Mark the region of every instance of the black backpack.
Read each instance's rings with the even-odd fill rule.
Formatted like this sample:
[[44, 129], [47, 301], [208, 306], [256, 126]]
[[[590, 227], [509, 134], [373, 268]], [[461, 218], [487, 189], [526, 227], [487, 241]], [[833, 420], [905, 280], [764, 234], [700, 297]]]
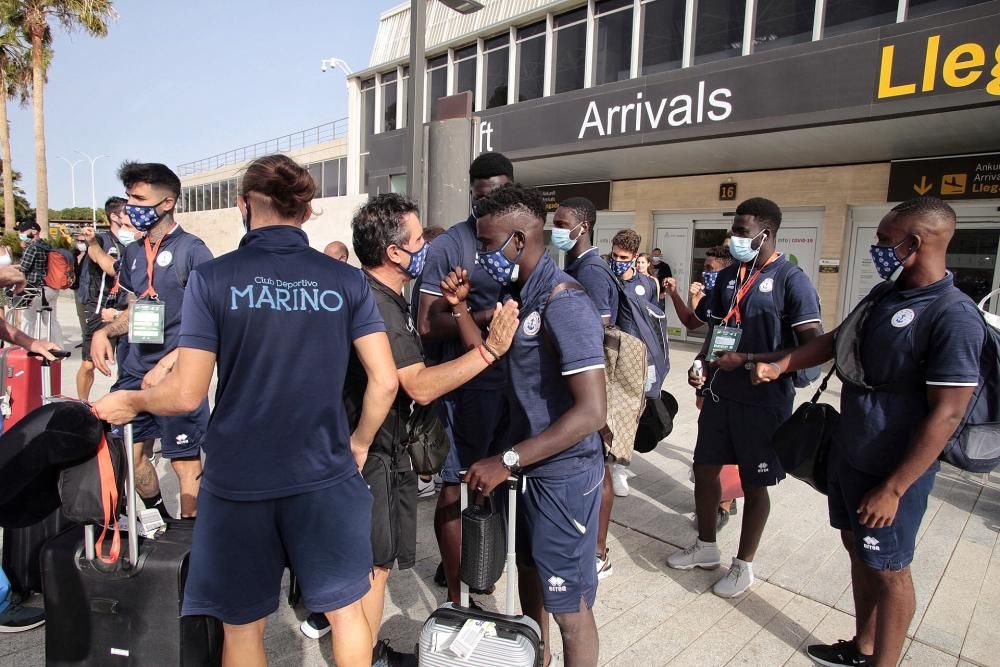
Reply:
[[[940, 459], [969, 472], [989, 472], [1000, 466], [1000, 331], [984, 319], [987, 334], [980, 360], [980, 381], [971, 398], [965, 415], [943, 450]], [[893, 289], [892, 283], [885, 282], [877, 286], [839, 327], [835, 343], [835, 356], [837, 373], [841, 380], [866, 391], [912, 391], [912, 388], [892, 384], [873, 386], [867, 383], [861, 360], [861, 332], [871, 308]], [[922, 353], [929, 348], [931, 329], [938, 316], [952, 305], [961, 301], [974, 302], [956, 288], [949, 290], [925, 308], [916, 319], [914, 334], [914, 348]]]

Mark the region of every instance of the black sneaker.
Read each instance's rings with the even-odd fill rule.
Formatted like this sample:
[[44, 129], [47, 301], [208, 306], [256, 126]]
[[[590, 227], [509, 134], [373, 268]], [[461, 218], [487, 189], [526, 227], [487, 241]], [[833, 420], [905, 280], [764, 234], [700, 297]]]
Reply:
[[717, 511], [717, 521], [716, 530], [719, 531], [729, 522], [730, 513], [720, 508]]
[[44, 609], [23, 607], [19, 605], [12, 605], [0, 614], [0, 633], [16, 633], [26, 631], [41, 626], [45, 621], [45, 614]]
[[[434, 582], [438, 587], [447, 588], [447, 582], [443, 567], [443, 563], [440, 562], [434, 576]], [[480, 595], [492, 595], [495, 591], [495, 585], [491, 585], [489, 588], [485, 589], [470, 588], [470, 593]]]
[[732, 499], [730, 506], [729, 515], [734, 516], [738, 515], [738, 503], [737, 499]]
[[300, 629], [303, 634], [309, 638], [318, 640], [330, 632], [331, 628], [325, 614], [312, 612], [308, 617], [301, 625]]
[[856, 641], [853, 639], [848, 641], [841, 640], [832, 645], [826, 645], [820, 644], [808, 646], [807, 653], [812, 660], [818, 664], [830, 667], [853, 666], [867, 667], [872, 664], [871, 657], [860, 653], [857, 647]]
[[400, 653], [389, 646], [388, 640], [381, 640], [376, 645], [373, 651], [372, 658], [372, 667], [417, 667], [417, 660], [415, 654]]

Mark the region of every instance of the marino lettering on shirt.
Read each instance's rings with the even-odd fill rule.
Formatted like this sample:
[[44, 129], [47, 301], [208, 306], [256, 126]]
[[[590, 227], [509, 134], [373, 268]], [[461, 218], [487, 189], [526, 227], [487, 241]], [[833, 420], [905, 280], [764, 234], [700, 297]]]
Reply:
[[[163, 238], [154, 261], [152, 276], [157, 299], [165, 307], [164, 340], [163, 344], [130, 343], [129, 353], [122, 362], [120, 371], [132, 377], [142, 378], [156, 363], [177, 346], [181, 328], [181, 317], [186, 285], [192, 270], [213, 258], [212, 254], [199, 238], [184, 231], [178, 224]], [[120, 271], [120, 287], [141, 299], [149, 286], [149, 277], [144, 242], [138, 241], [126, 247]]]
[[[559, 284], [573, 281], [570, 276], [559, 269], [546, 252], [520, 291], [520, 323], [509, 352], [509, 390], [515, 402], [511, 413], [512, 442], [516, 443], [543, 432], [574, 405], [566, 378], [574, 374], [595, 369], [604, 369], [603, 325], [597, 310], [588, 295], [579, 289], [564, 289], [550, 299], [553, 289]], [[603, 465], [603, 445], [596, 431], [556, 455], [525, 469], [526, 474], [536, 477], [564, 477], [596, 465]]]
[[[815, 289], [803, 271], [790, 263], [786, 256], [782, 255], [763, 268], [739, 304], [741, 334], [735, 351], [761, 353], [788, 348], [792, 339], [791, 332], [796, 326], [821, 322], [819, 300]], [[790, 405], [794, 399], [795, 389], [792, 376], [787, 374], [774, 382], [755, 386], [751, 384], [749, 371], [741, 368], [731, 371], [714, 373], [710, 390], [720, 397], [746, 404], [775, 406]], [[713, 327], [718, 326], [733, 308], [737, 291], [740, 286], [740, 264], [737, 263], [719, 272], [715, 287], [699, 302], [694, 314], [701, 321]], [[745, 272], [745, 280], [750, 279], [756, 271], [750, 272], [748, 263]], [[774, 293], [783, 294], [783, 303], [778, 303]], [[727, 326], [736, 327], [735, 318], [729, 318]], [[776, 281], [781, 281], [781, 285], [775, 288]]]
[[604, 260], [600, 257], [598, 248], [593, 247], [583, 253], [566, 268], [566, 273], [583, 286], [587, 292], [601, 316], [610, 318], [609, 323], [613, 325], [617, 322], [619, 293], [615, 278]]
[[350, 432], [342, 395], [350, 353], [355, 339], [386, 330], [367, 281], [361, 271], [310, 248], [305, 233], [295, 227], [281, 226], [255, 230], [243, 237], [239, 249], [201, 266], [190, 275], [179, 345], [216, 354], [218, 377], [215, 409], [208, 429], [203, 488], [218, 496], [234, 500], [262, 500], [306, 493], [338, 483], [358, 472], [350, 448]]
[[[431, 243], [427, 256], [426, 265], [421, 276], [420, 293], [441, 297], [440, 283], [457, 265], [469, 271], [471, 288], [467, 303], [474, 312], [494, 309], [501, 296], [501, 288], [476, 261], [476, 217], [470, 216], [466, 221], [455, 224]], [[502, 359], [465, 384], [462, 389], [499, 389], [504, 385], [506, 360]], [[438, 362], [450, 361], [465, 353], [465, 349], [458, 337], [440, 346]]]
[[[980, 360], [986, 336], [985, 322], [971, 299], [956, 303], [943, 312], [932, 322], [921, 321], [921, 314], [940, 296], [955, 289], [953, 275], [949, 272], [943, 279], [928, 286], [909, 290], [893, 289], [872, 308], [861, 334], [861, 359], [868, 385], [890, 384], [911, 387], [909, 391], [863, 391], [846, 382], [842, 390], [840, 422], [836, 442], [851, 466], [872, 475], [888, 475], [897, 467], [912, 445], [917, 431], [929, 411], [926, 394], [928, 387], [975, 387], [980, 381]], [[918, 329], [928, 333], [924, 347], [916, 336]]]

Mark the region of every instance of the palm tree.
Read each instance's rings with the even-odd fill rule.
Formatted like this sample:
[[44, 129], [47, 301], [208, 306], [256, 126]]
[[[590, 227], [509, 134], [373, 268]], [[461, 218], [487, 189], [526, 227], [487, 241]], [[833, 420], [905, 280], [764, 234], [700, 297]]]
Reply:
[[0, 167], [3, 176], [4, 216], [4, 225], [7, 231], [13, 230], [16, 223], [14, 176], [12, 162], [7, 105], [8, 100], [18, 97], [23, 105], [27, 100], [31, 73], [29, 55], [29, 48], [19, 27], [19, 19], [14, 2], [10, 0], [0, 0], [0, 149], [2, 149], [2, 161]]
[[48, 235], [48, 208], [47, 169], [44, 128], [44, 90], [48, 60], [46, 56], [48, 49], [47, 44], [51, 42], [50, 19], [55, 19], [67, 30], [83, 29], [87, 34], [96, 37], [107, 36], [109, 22], [118, 18], [110, 0], [15, 0], [23, 17], [23, 28], [31, 43], [32, 97], [33, 104], [36, 164], [36, 197], [37, 221], [41, 228], [43, 237]]

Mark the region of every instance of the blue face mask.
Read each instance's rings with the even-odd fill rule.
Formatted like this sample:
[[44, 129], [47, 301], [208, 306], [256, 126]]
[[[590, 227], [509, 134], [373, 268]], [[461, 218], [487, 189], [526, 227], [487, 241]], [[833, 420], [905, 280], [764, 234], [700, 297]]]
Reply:
[[503, 286], [509, 285], [517, 280], [519, 273], [518, 262], [524, 249], [519, 251], [513, 260], [508, 259], [504, 253], [505, 248], [514, 238], [513, 231], [506, 241], [498, 249], [488, 252], [477, 252], [476, 257], [477, 263], [482, 266], [489, 276], [498, 283]]
[[704, 288], [706, 292], [713, 289], [715, 286], [718, 275], [718, 271], [704, 271], [702, 274]]
[[19, 233], [19, 239], [23, 242], [27, 242], [31, 240], [31, 237], [26, 233]]
[[878, 273], [883, 280], [895, 281], [899, 276], [903, 268], [903, 263], [909, 255], [900, 260], [896, 254], [896, 249], [908, 240], [908, 236], [895, 245], [872, 245], [870, 251], [875, 267]]
[[156, 208], [166, 200], [165, 198], [152, 206], [131, 205], [126, 204], [125, 209], [133, 226], [139, 231], [143, 232], [147, 231], [157, 224], [166, 215], [157, 213]]
[[576, 244], [580, 237], [572, 238], [572, 232], [581, 226], [584, 223], [581, 223], [571, 229], [553, 228], [551, 235], [551, 241], [554, 246], [560, 250], [567, 252], [571, 250]]
[[410, 257], [410, 262], [408, 266], [404, 267], [400, 264], [400, 268], [412, 278], [416, 279], [420, 276], [426, 264], [426, 259], [430, 243], [425, 242], [419, 250], [411, 253], [404, 248], [398, 248]]
[[759, 253], [759, 248], [753, 248], [753, 242], [758, 238], [767, 233], [767, 230], [763, 230], [757, 235], [751, 238], [733, 236], [730, 240], [730, 253], [735, 260], [744, 263], [755, 261]]
[[611, 267], [613, 272], [620, 277], [629, 271], [629, 269], [633, 268], [636, 260], [622, 261], [611, 259]]

